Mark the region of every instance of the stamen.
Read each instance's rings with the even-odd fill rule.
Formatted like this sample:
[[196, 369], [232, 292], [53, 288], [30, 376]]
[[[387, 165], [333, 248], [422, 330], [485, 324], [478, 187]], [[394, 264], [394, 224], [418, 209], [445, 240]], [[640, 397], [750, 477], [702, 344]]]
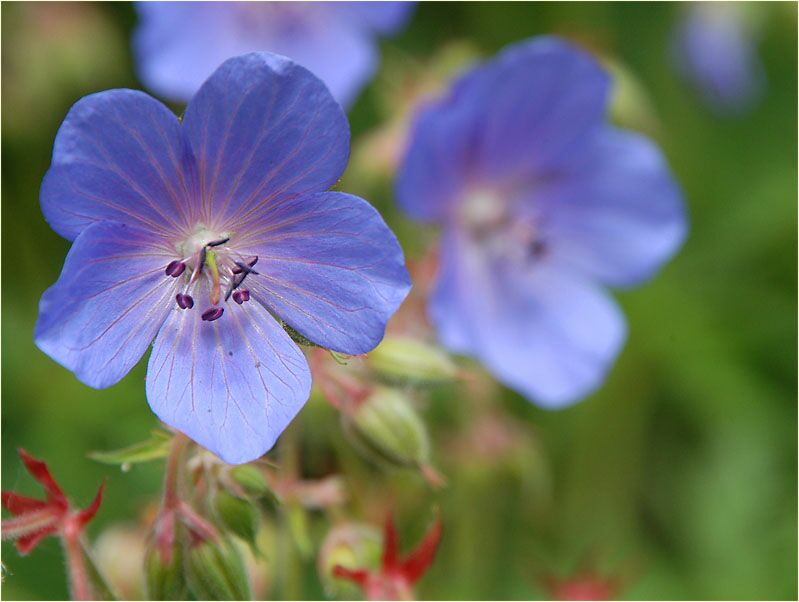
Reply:
[[247, 260], [247, 267], [242, 263], [238, 261], [235, 261], [235, 267], [231, 269], [233, 274], [238, 274], [244, 272], [250, 272], [254, 273], [258, 276], [258, 273], [251, 269], [258, 261], [258, 256], [254, 256]]
[[184, 271], [186, 267], [185, 263], [179, 260], [172, 260], [167, 266], [165, 270], [165, 275], [170, 276], [176, 278], [180, 276]]
[[220, 318], [224, 314], [224, 309], [220, 307], [212, 307], [203, 312], [201, 317], [203, 321], [214, 321]]
[[231, 239], [228, 237], [226, 238], [225, 238], [213, 241], [206, 244], [206, 247], [213, 247], [220, 246], [228, 242]]
[[178, 293], [176, 296], [176, 301], [178, 305], [181, 309], [189, 309], [193, 308], [194, 304], [193, 298], [187, 294]]
[[241, 289], [235, 291], [232, 296], [234, 301], [238, 304], [242, 304], [250, 299], [250, 293], [248, 289]]
[[195, 269], [195, 274], [202, 274], [203, 268], [206, 262], [207, 248], [208, 247], [204, 246], [200, 249], [198, 265]]

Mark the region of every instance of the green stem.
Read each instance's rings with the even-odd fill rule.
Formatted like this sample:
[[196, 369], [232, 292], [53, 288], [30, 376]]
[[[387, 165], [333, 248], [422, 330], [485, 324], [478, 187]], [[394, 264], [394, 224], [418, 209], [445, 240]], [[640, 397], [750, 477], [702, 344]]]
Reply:
[[[291, 508], [283, 506], [281, 514], [281, 522], [280, 545], [282, 553], [283, 565], [282, 578], [283, 600], [302, 600], [302, 582], [301, 565], [296, 544], [294, 540], [294, 532], [292, 525]], [[284, 432], [280, 442], [283, 479], [296, 480], [299, 475], [299, 422], [296, 418], [293, 425]]]

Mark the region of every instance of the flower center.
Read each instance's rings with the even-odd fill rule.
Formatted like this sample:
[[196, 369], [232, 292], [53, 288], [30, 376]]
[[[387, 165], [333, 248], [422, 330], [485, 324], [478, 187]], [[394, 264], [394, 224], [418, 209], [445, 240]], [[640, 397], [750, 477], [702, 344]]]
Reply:
[[462, 225], [473, 241], [479, 244], [491, 258], [496, 259], [523, 262], [539, 258], [546, 252], [546, 245], [534, 218], [516, 210], [514, 204], [507, 196], [493, 190], [477, 189], [466, 195], [461, 206], [460, 217]]
[[178, 307], [183, 310], [192, 309], [195, 304], [195, 296], [207, 294], [209, 305], [202, 313], [202, 320], [211, 322], [219, 319], [224, 313], [224, 308], [220, 306], [221, 301], [228, 302], [231, 298], [240, 305], [249, 300], [250, 296], [249, 290], [242, 286], [248, 277], [259, 274], [252, 267], [259, 261], [257, 256], [244, 257], [231, 246], [231, 235], [227, 232], [217, 232], [199, 224], [191, 236], [176, 245], [176, 252], [180, 258], [171, 261], [165, 268], [165, 276], [182, 280], [182, 291], [178, 293], [175, 298]]

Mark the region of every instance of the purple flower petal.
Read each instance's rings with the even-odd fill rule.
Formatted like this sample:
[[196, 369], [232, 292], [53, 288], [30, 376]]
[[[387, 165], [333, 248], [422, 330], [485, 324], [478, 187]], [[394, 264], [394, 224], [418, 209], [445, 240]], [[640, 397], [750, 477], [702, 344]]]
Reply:
[[377, 69], [379, 61], [379, 54], [371, 35], [355, 22], [346, 22], [343, 18], [338, 17], [342, 22], [337, 22], [336, 15], [323, 14], [324, 8], [333, 9], [323, 4], [315, 4], [311, 10], [318, 12], [315, 19], [303, 21], [301, 31], [297, 31], [295, 27], [290, 27], [276, 31], [269, 37], [269, 51], [288, 57], [309, 70], [323, 81], [334, 98], [345, 107], [350, 105], [366, 83], [371, 79]]
[[412, 13], [416, 8], [416, 2], [410, 1], [358, 1], [354, 2], [331, 2], [327, 4], [339, 13], [344, 19], [353, 20], [358, 24], [369, 28], [376, 32], [383, 34], [392, 34], [405, 26]]
[[591, 130], [601, 125], [605, 117], [610, 84], [608, 76], [589, 54], [555, 38], [540, 38], [528, 43], [515, 45], [501, 55], [481, 82], [480, 96], [475, 99], [481, 102], [481, 135], [478, 145], [476, 163], [481, 176], [490, 180], [524, 178], [558, 167]]
[[156, 340], [148, 365], [147, 397], [153, 411], [166, 423], [178, 429], [229, 463], [236, 464], [255, 460], [271, 448], [281, 433], [302, 407], [310, 392], [311, 378], [305, 358], [294, 342], [259, 303], [250, 302], [242, 305], [227, 303], [223, 317], [211, 322], [203, 321], [201, 315], [205, 306], [183, 311], [177, 309], [170, 314]]
[[208, 79], [188, 106], [182, 123], [195, 155], [199, 171], [201, 213], [208, 220], [234, 229], [251, 221], [275, 203], [298, 195], [326, 190], [338, 179], [347, 163], [349, 143], [348, 123], [342, 110], [319, 79], [303, 68], [285, 58], [265, 53], [254, 53], [228, 60]]
[[680, 190], [658, 148], [645, 137], [629, 132], [608, 128], [592, 140], [569, 167], [541, 189], [532, 191], [531, 203], [546, 206], [542, 237], [554, 240], [550, 246], [553, 257], [565, 269], [576, 270], [612, 286], [631, 286], [648, 278], [680, 248], [686, 235], [687, 223]]
[[454, 84], [448, 95], [430, 105], [420, 113], [414, 125], [410, 145], [397, 179], [397, 196], [404, 209], [417, 219], [440, 220], [449, 218], [452, 204], [458, 202], [464, 190], [470, 187], [492, 186], [509, 187], [539, 177], [569, 161], [574, 150], [579, 149], [583, 138], [601, 126], [605, 114], [609, 85], [608, 77], [591, 56], [571, 45], [554, 38], [538, 38], [511, 47], [493, 61], [469, 71]]
[[85, 227], [102, 220], [115, 221], [159, 233], [184, 229], [193, 217], [193, 207], [190, 200], [194, 184], [189, 176], [192, 159], [181, 136], [179, 122], [175, 115], [159, 102], [140, 92], [129, 90], [114, 90], [86, 96], [73, 106], [59, 130], [55, 141], [52, 164], [43, 182], [40, 194], [42, 209], [48, 222], [61, 235], [72, 241]]
[[397, 198], [403, 209], [413, 218], [426, 221], [444, 221], [468, 186], [471, 178], [470, 172], [473, 158], [476, 123], [473, 106], [447, 98], [429, 106], [420, 113], [414, 121], [412, 141], [398, 174], [396, 188]]
[[228, 58], [256, 51], [267, 51], [286, 56], [307, 68], [323, 80], [335, 98], [344, 105], [349, 104], [375, 71], [379, 57], [373, 38], [376, 33], [392, 33], [404, 24], [415, 3], [393, 2], [324, 2], [136, 2], [142, 23], [134, 35], [134, 47], [142, 81], [159, 93], [176, 100], [189, 100], [210, 74]]
[[765, 84], [765, 71], [757, 54], [756, 41], [737, 5], [723, 3], [714, 4], [698, 3], [688, 8], [685, 15], [674, 32], [671, 51], [676, 66], [682, 74], [699, 92], [710, 107], [720, 113], [740, 113], [752, 107], [762, 94]]
[[396, 310], [410, 289], [410, 280], [404, 265], [403, 253], [396, 239], [373, 207], [358, 197], [338, 192], [327, 192], [297, 198], [275, 207], [264, 219], [268, 226], [253, 234], [243, 244], [244, 252], [259, 256], [257, 268], [260, 274], [247, 280], [252, 295], [304, 336], [323, 347], [349, 354], [365, 353], [375, 347], [383, 337], [387, 320]]
[[170, 309], [174, 306], [175, 280], [164, 275], [164, 267], [171, 257], [149, 234], [124, 224], [101, 222], [90, 226], [78, 235], [68, 255], [61, 275], [56, 283], [45, 292], [40, 302], [40, 312], [35, 332], [36, 345], [56, 361], [74, 372], [83, 383], [96, 388], [108, 387], [117, 382], [136, 364], [152, 341]]
[[477, 356], [498, 379], [547, 408], [563, 407], [579, 400], [600, 385], [623, 344], [626, 331], [624, 320], [615, 303], [597, 287], [583, 279], [544, 262], [525, 266], [490, 261], [479, 248], [450, 231], [442, 244], [442, 275], [430, 300], [431, 317], [445, 344]]

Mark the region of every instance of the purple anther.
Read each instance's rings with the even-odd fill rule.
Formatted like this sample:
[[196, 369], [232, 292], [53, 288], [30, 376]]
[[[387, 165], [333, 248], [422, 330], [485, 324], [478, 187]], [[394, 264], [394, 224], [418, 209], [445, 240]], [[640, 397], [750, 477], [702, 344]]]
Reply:
[[236, 290], [233, 294], [233, 300], [240, 305], [247, 301], [249, 301], [250, 297], [250, 292], [246, 289], [242, 289], [240, 290]]
[[232, 274], [238, 274], [244, 271], [253, 273], [257, 274], [258, 273], [251, 269], [258, 261], [258, 256], [251, 256], [247, 261], [245, 266], [242, 262], [236, 261], [235, 265], [232, 269]]
[[178, 305], [182, 309], [191, 309], [194, 305], [193, 299], [190, 295], [186, 294], [178, 293], [176, 296], [176, 301]]
[[183, 273], [186, 267], [185, 263], [179, 260], [172, 260], [167, 266], [165, 270], [165, 275], [177, 278]]
[[203, 312], [202, 317], [202, 321], [213, 321], [218, 319], [224, 314], [224, 309], [220, 307], [212, 307]]

